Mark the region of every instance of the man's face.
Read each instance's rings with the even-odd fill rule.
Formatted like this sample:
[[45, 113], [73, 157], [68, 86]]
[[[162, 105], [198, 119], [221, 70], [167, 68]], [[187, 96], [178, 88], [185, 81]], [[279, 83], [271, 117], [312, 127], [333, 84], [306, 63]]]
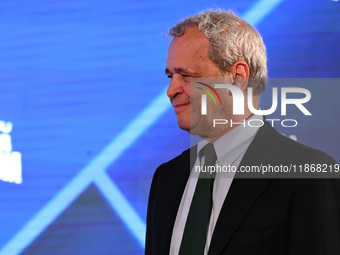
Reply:
[[190, 119], [190, 107], [192, 115], [196, 108], [200, 110], [200, 95], [190, 94], [190, 78], [197, 78], [220, 77], [224, 76], [216, 64], [211, 61], [208, 55], [209, 51], [209, 40], [197, 27], [191, 27], [186, 30], [183, 36], [174, 38], [169, 48], [166, 69], [166, 74], [171, 80], [167, 93], [174, 108], [174, 110], [177, 116], [177, 122], [179, 127], [191, 133], [200, 135], [200, 132], [195, 132], [195, 128], [202, 122], [200, 112], [196, 114]]

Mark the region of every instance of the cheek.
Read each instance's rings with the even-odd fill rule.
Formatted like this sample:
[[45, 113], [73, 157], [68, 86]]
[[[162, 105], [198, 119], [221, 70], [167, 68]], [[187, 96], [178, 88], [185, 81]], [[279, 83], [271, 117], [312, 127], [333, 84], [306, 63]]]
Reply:
[[186, 96], [190, 98], [190, 94], [191, 90], [190, 85], [185, 85], [184, 88], [184, 92], [186, 95]]
[[200, 107], [201, 101], [201, 90], [200, 90], [195, 87], [191, 86], [191, 89], [189, 89], [185, 90], [185, 94], [190, 98], [190, 106], [192, 109], [193, 110], [197, 110], [197, 107]]

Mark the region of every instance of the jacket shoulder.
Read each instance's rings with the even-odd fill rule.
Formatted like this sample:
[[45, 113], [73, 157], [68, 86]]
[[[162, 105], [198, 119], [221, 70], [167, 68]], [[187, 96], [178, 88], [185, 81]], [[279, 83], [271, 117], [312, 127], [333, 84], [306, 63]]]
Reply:
[[301, 161], [310, 162], [316, 161], [333, 163], [335, 164], [336, 162], [334, 158], [322, 151], [308, 146], [301, 143], [281, 134], [275, 130], [277, 134], [279, 141], [280, 141], [281, 153], [291, 158], [297, 158]]

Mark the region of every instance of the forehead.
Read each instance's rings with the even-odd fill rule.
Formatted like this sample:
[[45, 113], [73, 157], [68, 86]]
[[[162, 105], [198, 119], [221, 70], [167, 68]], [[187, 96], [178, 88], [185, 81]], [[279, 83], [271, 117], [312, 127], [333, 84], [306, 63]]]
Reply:
[[208, 58], [209, 46], [209, 41], [207, 37], [196, 27], [189, 27], [182, 36], [174, 38], [170, 44], [168, 57], [177, 59], [178, 58], [191, 60], [196, 59], [200, 59], [202, 60]]

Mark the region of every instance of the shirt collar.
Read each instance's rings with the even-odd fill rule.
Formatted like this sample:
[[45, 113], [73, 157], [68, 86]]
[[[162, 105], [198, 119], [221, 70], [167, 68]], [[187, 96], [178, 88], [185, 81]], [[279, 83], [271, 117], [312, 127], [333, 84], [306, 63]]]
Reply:
[[[240, 125], [236, 127], [218, 139], [214, 142], [213, 142], [217, 157], [217, 162], [221, 165], [225, 164], [228, 165], [233, 163], [248, 147], [255, 136], [259, 128], [259, 126], [254, 127], [254, 125], [249, 125], [249, 121], [258, 120], [263, 121], [263, 116], [259, 115], [254, 115], [245, 121], [245, 125]], [[207, 144], [210, 142], [201, 138], [199, 142], [198, 141], [197, 153]]]

